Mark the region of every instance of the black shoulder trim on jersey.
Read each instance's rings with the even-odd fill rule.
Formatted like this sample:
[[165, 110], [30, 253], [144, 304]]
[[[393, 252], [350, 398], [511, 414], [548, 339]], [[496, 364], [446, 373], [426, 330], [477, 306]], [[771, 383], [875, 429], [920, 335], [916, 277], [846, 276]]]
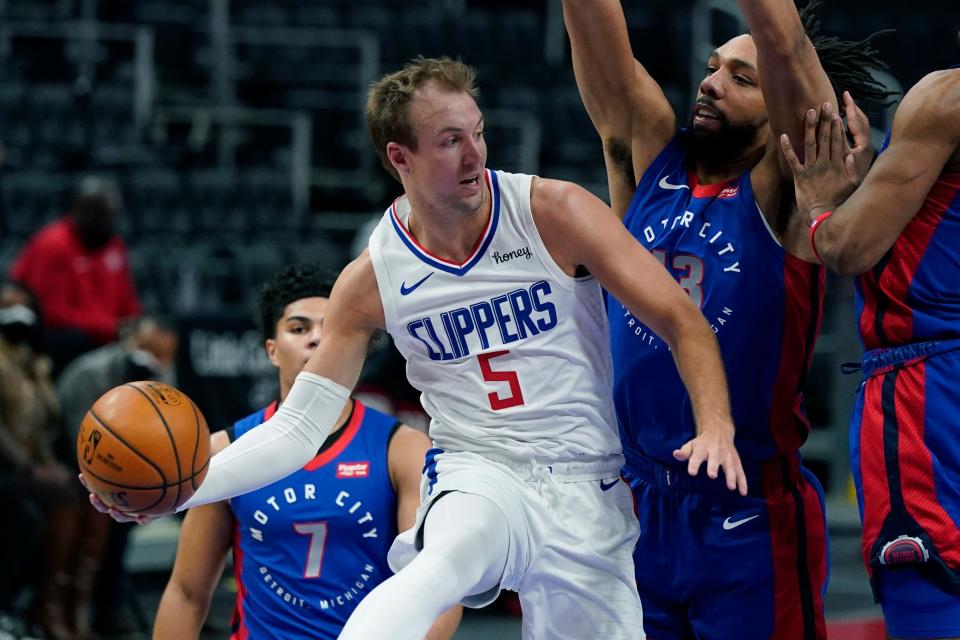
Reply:
[[348, 425], [352, 419], [356, 410], [357, 400], [350, 398], [351, 406], [350, 411], [345, 420], [339, 425], [337, 431], [326, 439], [317, 452], [318, 455], [329, 449], [335, 444], [336, 444], [346, 431], [346, 425]]
[[228, 441], [232, 443], [236, 437], [235, 430], [235, 426], [236, 425], [232, 424], [222, 430], [227, 434]]
[[396, 433], [403, 424], [400, 420], [396, 420], [390, 428], [390, 431], [387, 440], [387, 448], [389, 449], [390, 443], [391, 445], [392, 440]]

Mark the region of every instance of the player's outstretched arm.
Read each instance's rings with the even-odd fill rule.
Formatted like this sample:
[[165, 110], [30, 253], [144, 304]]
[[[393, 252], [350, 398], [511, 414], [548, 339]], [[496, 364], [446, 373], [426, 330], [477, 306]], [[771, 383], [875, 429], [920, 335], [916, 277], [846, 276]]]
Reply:
[[799, 147], [803, 139], [805, 114], [808, 107], [826, 102], [838, 103], [830, 81], [821, 64], [816, 51], [805, 31], [795, 4], [793, 0], [738, 0], [738, 4], [746, 20], [757, 48], [758, 68], [761, 88], [771, 128], [774, 134], [769, 155], [774, 165], [779, 166], [776, 141], [782, 133], [788, 135], [792, 143]]
[[781, 138], [784, 155], [794, 175], [798, 208], [815, 227], [810, 234], [811, 241], [821, 260], [831, 269], [844, 275], [857, 275], [873, 267], [888, 251], [915, 214], [945, 167], [953, 171], [959, 170], [960, 120], [960, 71], [950, 70], [928, 75], [908, 92], [896, 113], [888, 147], [879, 157], [859, 187], [847, 198], [855, 185], [850, 175], [853, 164], [843, 149], [839, 120], [831, 110], [821, 113], [819, 120], [813, 116], [807, 117], [805, 133], [806, 158], [801, 161], [789, 139]]
[[[360, 374], [372, 333], [384, 325], [382, 305], [369, 253], [365, 252], [343, 270], [332, 291], [324, 324], [324, 338], [300, 374], [277, 412], [259, 428], [250, 430], [211, 459], [209, 472], [198, 490], [180, 509], [216, 502], [249, 492], [285, 477], [303, 466], [313, 457], [332, 429]], [[145, 520], [110, 510], [111, 516], [120, 521]], [[91, 503], [104, 513], [109, 510], [91, 494]]]
[[537, 227], [552, 257], [568, 273], [573, 273], [577, 265], [583, 265], [637, 317], [659, 335], [670, 346], [679, 372], [689, 393], [698, 430], [697, 437], [674, 454], [678, 459], [688, 461], [689, 472], [694, 476], [705, 461], [708, 475], [715, 479], [723, 466], [728, 488], [746, 494], [746, 481], [739, 456], [734, 446], [734, 433], [725, 374], [716, 339], [705, 319], [686, 293], [654, 257], [639, 244], [600, 200], [582, 188], [567, 182], [537, 179], [533, 185], [531, 202]]
[[621, 217], [625, 214], [638, 179], [660, 151], [664, 148], [676, 131], [676, 117], [661, 88], [632, 54], [625, 17], [619, 0], [563, 0], [565, 24], [571, 41], [574, 72], [582, 100], [602, 141], [613, 210]]
[[[423, 463], [431, 442], [427, 435], [407, 425], [401, 425], [390, 442], [388, 453], [389, 474], [397, 497], [397, 523], [398, 531], [402, 532], [414, 526], [417, 510], [420, 504], [420, 485]], [[438, 617], [423, 640], [450, 640], [458, 628], [462, 615], [462, 607], [456, 604]]]
[[[227, 552], [229, 548], [234, 520], [228, 504], [221, 502], [192, 509], [187, 513], [180, 530], [177, 552], [172, 573], [162, 596], [157, 613], [152, 636], [153, 640], [196, 640], [206, 619], [215, 589], [224, 569]], [[211, 436], [211, 451], [218, 451], [229, 443], [224, 431]]]
[[324, 323], [324, 337], [303, 369], [277, 412], [259, 428], [248, 431], [211, 460], [209, 472], [197, 492], [182, 508], [219, 501], [249, 492], [283, 478], [300, 468], [313, 457], [332, 429], [360, 374], [373, 332], [384, 326], [383, 310], [369, 253], [365, 252], [344, 269], [332, 290]]

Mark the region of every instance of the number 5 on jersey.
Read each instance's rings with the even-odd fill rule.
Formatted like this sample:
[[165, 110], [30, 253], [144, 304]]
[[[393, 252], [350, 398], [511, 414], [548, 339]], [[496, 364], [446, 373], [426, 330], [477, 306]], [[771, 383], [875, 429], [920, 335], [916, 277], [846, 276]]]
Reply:
[[496, 392], [491, 392], [487, 394], [490, 405], [493, 410], [499, 410], [524, 405], [524, 400], [517, 372], [513, 370], [502, 370], [496, 371], [491, 368], [490, 360], [510, 354], [510, 350], [500, 350], [478, 354], [477, 358], [483, 378], [487, 383], [508, 383], [510, 395], [504, 397]]

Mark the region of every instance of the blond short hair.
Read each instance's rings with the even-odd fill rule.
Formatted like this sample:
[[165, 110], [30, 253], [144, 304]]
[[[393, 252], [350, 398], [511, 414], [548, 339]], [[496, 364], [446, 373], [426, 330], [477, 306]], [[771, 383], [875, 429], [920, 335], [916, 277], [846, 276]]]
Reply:
[[416, 90], [431, 82], [436, 83], [440, 88], [454, 92], [464, 92], [476, 99], [479, 93], [475, 85], [475, 70], [462, 62], [448, 57], [426, 58], [420, 56], [407, 63], [401, 70], [386, 75], [371, 85], [366, 102], [366, 120], [371, 139], [384, 167], [399, 181], [399, 175], [387, 156], [386, 147], [389, 142], [399, 143], [415, 151], [417, 143], [409, 112], [409, 105]]

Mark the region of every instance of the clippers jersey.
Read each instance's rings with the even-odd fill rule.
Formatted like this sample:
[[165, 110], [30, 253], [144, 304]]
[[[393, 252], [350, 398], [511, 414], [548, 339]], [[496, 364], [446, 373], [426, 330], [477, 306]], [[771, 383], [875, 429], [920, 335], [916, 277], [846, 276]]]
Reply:
[[859, 320], [859, 333], [865, 351], [917, 342], [960, 338], [960, 295], [957, 284], [960, 279], [960, 256], [956, 250], [960, 245], [960, 173], [944, 173], [938, 179], [926, 197], [921, 207], [883, 258], [869, 271], [856, 278], [856, 307]]
[[469, 259], [459, 265], [430, 254], [410, 235], [406, 222], [410, 212], [409, 200], [402, 196], [388, 209], [370, 239], [369, 248], [384, 309], [387, 329], [407, 362], [407, 379], [422, 393], [421, 402], [431, 418], [430, 435], [439, 449], [548, 461], [603, 457], [620, 453], [610, 395], [611, 368], [601, 291], [594, 277], [571, 278], [551, 259], [535, 226], [530, 207], [531, 176], [489, 171], [484, 172], [492, 203], [490, 219]]
[[[235, 518], [234, 541], [234, 570], [238, 591], [232, 622], [231, 640], [264, 640], [305, 638], [335, 639], [360, 600], [378, 584], [393, 575], [386, 562], [387, 552], [397, 534], [395, 492], [388, 474], [388, 444], [399, 422], [353, 399], [353, 410], [345, 426], [329, 440], [311, 462], [284, 479], [229, 501]], [[262, 423], [274, 413], [277, 403], [235, 423], [231, 440]]]
[[[745, 467], [799, 448], [809, 432], [801, 389], [810, 365], [822, 315], [823, 268], [792, 257], [780, 246], [754, 199], [749, 171], [724, 184], [702, 185], [687, 170], [687, 132], [681, 129], [643, 175], [623, 222], [630, 232], [664, 265], [697, 304], [716, 334], [727, 375], [738, 450]], [[671, 453], [696, 434], [691, 405], [667, 345], [609, 294], [607, 300], [614, 364], [614, 398], [628, 465], [633, 454], [647, 455], [666, 465], [677, 465]]]

